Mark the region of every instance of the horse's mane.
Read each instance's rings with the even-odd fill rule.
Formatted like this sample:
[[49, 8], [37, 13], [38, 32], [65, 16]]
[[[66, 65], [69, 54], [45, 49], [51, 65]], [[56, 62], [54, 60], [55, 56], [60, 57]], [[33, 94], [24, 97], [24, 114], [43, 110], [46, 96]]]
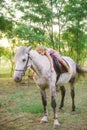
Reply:
[[20, 46], [17, 51], [14, 57], [14, 60], [18, 60], [24, 53], [25, 55], [26, 47], [22, 46]]

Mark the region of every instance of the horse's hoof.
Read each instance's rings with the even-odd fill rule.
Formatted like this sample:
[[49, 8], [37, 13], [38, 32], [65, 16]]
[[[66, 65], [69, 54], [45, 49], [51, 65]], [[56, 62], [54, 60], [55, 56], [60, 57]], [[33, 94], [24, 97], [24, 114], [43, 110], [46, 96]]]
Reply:
[[74, 115], [77, 114], [76, 111], [72, 111], [73, 116]]
[[60, 112], [64, 112], [64, 109], [63, 108], [59, 108], [59, 110]]
[[60, 128], [60, 125], [54, 125], [54, 129], [56, 129]]
[[60, 125], [57, 119], [55, 120], [54, 121], [54, 128], [57, 129], [61, 126]]
[[45, 120], [41, 120], [41, 124], [44, 124], [49, 122]]
[[41, 121], [41, 123], [47, 123], [48, 122], [47, 117], [48, 116], [44, 116]]

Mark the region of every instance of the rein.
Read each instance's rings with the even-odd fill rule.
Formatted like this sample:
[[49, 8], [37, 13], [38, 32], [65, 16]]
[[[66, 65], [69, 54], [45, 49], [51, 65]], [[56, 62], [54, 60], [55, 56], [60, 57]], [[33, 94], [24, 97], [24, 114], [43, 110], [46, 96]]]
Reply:
[[29, 52], [28, 54], [27, 52], [28, 56], [27, 60], [26, 65], [23, 70], [14, 69], [16, 70], [14, 71], [24, 71], [25, 72], [28, 67], [29, 67], [31, 66], [27, 66], [27, 65], [29, 61], [29, 59], [31, 59]]

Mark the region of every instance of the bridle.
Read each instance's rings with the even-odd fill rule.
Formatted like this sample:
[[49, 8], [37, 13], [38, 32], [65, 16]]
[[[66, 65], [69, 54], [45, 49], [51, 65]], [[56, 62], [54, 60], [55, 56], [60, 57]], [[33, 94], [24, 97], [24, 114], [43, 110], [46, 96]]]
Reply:
[[28, 69], [26, 68], [30, 68], [30, 64], [29, 66], [27, 65], [29, 61], [30, 58], [31, 60], [30, 53], [27, 53], [28, 57], [26, 63], [26, 64], [23, 70], [19, 69], [21, 70], [17, 69], [14, 70], [16, 71], [22, 71], [25, 75], [25, 71]]

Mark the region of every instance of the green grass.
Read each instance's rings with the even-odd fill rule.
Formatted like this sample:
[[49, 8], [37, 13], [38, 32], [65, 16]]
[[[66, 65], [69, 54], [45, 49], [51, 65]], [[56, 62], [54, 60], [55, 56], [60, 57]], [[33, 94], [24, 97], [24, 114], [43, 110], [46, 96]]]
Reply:
[[9, 126], [8, 128], [7, 126], [7, 130], [16, 130], [16, 128], [12, 126]]
[[[46, 124], [40, 124], [40, 121], [43, 115], [43, 110], [40, 93], [39, 94], [39, 90], [34, 83], [33, 85], [30, 81], [29, 87], [28, 88], [28, 84], [15, 84], [13, 80], [14, 79], [8, 78], [2, 78], [4, 79], [0, 79], [0, 130], [33, 130], [31, 129], [40, 130], [54, 130], [53, 127], [53, 112], [50, 103], [50, 92], [51, 91], [47, 90], [48, 111], [49, 115], [49, 122]], [[79, 79], [81, 80], [76, 83], [75, 91], [76, 95], [75, 98], [76, 110], [76, 114], [73, 114], [71, 111], [71, 102], [70, 89], [69, 85], [66, 85], [66, 90], [65, 105], [62, 112], [60, 112], [58, 108], [60, 103], [60, 93], [57, 93], [57, 98], [56, 103], [57, 101], [57, 108], [59, 123], [60, 121], [61, 127], [60, 126], [59, 130], [86, 130], [87, 128], [87, 78], [85, 79]]]
[[1, 98], [0, 100], [0, 107], [2, 107], [2, 103], [3, 105]]
[[21, 105], [21, 112], [25, 112], [35, 114], [39, 113], [43, 113], [43, 109], [41, 104], [37, 103], [32, 104], [34, 103], [32, 103], [28, 104], [30, 103], [27, 104], [25, 103]]
[[[11, 106], [7, 106], [7, 111], [10, 112], [16, 112], [14, 113], [20, 112], [35, 113], [42, 113], [43, 111], [42, 105], [40, 101], [37, 100], [36, 102], [35, 96], [33, 97], [31, 97], [32, 93], [28, 94], [27, 91], [27, 90], [23, 91], [14, 91], [12, 95], [8, 96], [7, 97], [7, 102], [11, 104], [11, 102], [14, 106], [13, 107]], [[15, 104], [17, 103], [17, 105], [14, 105]], [[39, 97], [40, 99], [40, 94]], [[27, 96], [27, 101], [26, 99]], [[35, 92], [36, 94], [36, 91]]]

